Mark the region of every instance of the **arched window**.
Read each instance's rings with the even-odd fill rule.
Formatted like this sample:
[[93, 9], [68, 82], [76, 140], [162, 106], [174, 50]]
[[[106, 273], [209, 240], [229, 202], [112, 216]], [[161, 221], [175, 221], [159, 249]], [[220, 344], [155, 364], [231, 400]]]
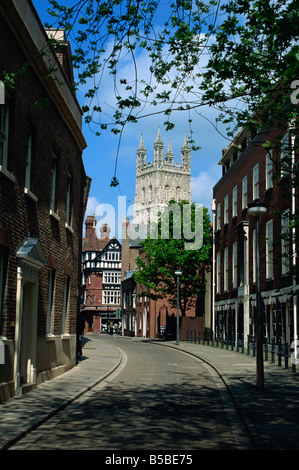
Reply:
[[165, 187], [165, 197], [166, 201], [169, 201], [170, 195], [170, 191], [169, 191], [170, 189], [168, 185]]
[[177, 187], [176, 192], [176, 199], [178, 202], [181, 198], [181, 188], [179, 187]]

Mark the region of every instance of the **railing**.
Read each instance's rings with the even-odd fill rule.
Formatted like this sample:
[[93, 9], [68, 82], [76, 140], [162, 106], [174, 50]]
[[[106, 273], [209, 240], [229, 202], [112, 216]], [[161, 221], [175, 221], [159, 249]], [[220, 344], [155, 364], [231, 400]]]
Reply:
[[[225, 337], [211, 334], [211, 332], [206, 330], [202, 331], [194, 329], [188, 330], [187, 328], [185, 341], [193, 343], [201, 344], [238, 352], [243, 354], [252, 355], [252, 357], [256, 357], [256, 341], [255, 336], [249, 335], [248, 334], [246, 343], [244, 339], [244, 335], [237, 335], [236, 339], [233, 334]], [[274, 337], [270, 341], [266, 338], [263, 343], [263, 353], [264, 361], [267, 361], [280, 367], [284, 367], [286, 369], [290, 369], [294, 374], [296, 371], [296, 365], [299, 361], [293, 355], [294, 348], [293, 347], [293, 343], [283, 342], [279, 340], [276, 342]]]

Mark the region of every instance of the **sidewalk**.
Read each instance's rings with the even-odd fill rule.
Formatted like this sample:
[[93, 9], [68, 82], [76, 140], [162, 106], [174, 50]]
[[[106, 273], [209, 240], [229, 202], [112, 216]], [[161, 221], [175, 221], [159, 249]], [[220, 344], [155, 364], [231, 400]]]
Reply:
[[[255, 358], [242, 353], [200, 344], [182, 342], [178, 345], [171, 341], [158, 341], [152, 340], [153, 345], [159, 343], [154, 347], [173, 347], [192, 354], [205, 360], [212, 367], [220, 372], [224, 380], [257, 449], [266, 450], [299, 450], [299, 374], [264, 361], [265, 377], [265, 387], [261, 390], [256, 389], [256, 365]], [[0, 405], [0, 450], [8, 447], [18, 436], [23, 435], [45, 421], [48, 416], [53, 416], [92, 387], [105, 379], [123, 360], [121, 350], [107, 341], [100, 341], [98, 336], [89, 335], [85, 338], [86, 342], [83, 349], [84, 356], [77, 366], [57, 378], [45, 382], [30, 392], [20, 397], [15, 397]], [[152, 341], [142, 338], [126, 338], [127, 341]]]
[[98, 337], [94, 336], [88, 336], [84, 338], [83, 355], [76, 367], [53, 379], [40, 384], [37, 388], [21, 396], [15, 397], [0, 405], [0, 450], [2, 450], [15, 441], [20, 435], [24, 435], [45, 421], [49, 416], [53, 416], [75, 400], [88, 390], [105, 379], [121, 362], [122, 358], [120, 350], [107, 343], [100, 342]]
[[299, 450], [299, 372], [294, 373], [264, 360], [264, 389], [256, 389], [256, 358], [243, 353], [206, 345], [182, 342], [178, 345], [173, 342], [164, 343], [165, 345], [191, 353], [207, 361], [212, 367], [220, 372], [225, 382], [245, 424], [258, 450]]

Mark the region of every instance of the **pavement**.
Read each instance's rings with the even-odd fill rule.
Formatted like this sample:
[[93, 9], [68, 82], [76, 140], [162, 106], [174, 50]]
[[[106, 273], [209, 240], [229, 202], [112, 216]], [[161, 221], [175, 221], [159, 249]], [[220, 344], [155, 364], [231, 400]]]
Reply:
[[[256, 359], [251, 355], [231, 350], [225, 347], [182, 342], [178, 345], [172, 341], [152, 341], [156, 346], [175, 348], [201, 358], [215, 373], [219, 372], [224, 382], [256, 449], [261, 450], [299, 450], [299, 373], [267, 361], [264, 362], [265, 385], [261, 390], [256, 387]], [[99, 337], [89, 334], [84, 338], [83, 356], [75, 367], [61, 375], [40, 385], [24, 395], [14, 397], [0, 405], [0, 450], [13, 449], [18, 440], [24, 437], [61, 411], [66, 410], [68, 405], [85, 396], [98, 386], [102, 386], [116, 375], [120, 367], [125, 367], [126, 357], [122, 350], [120, 340], [114, 346], [113, 341], [100, 341]], [[151, 341], [140, 338], [117, 337], [124, 341]]]

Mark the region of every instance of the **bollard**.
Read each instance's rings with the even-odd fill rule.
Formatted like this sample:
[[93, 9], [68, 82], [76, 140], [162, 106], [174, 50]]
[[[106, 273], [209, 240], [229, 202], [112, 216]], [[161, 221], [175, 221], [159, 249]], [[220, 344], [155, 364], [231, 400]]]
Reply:
[[248, 334], [247, 337], [247, 355], [250, 355], [250, 339]]
[[282, 353], [281, 340], [279, 337], [278, 344], [278, 366], [281, 366], [281, 359]]
[[198, 330], [198, 344], [200, 344], [200, 330]]
[[237, 352], [239, 352], [239, 341], [240, 341], [239, 337], [239, 333], [237, 333]]
[[205, 343], [205, 329], [203, 332], [203, 346]]
[[268, 338], [266, 338], [265, 343], [265, 360], [268, 361]]
[[194, 342], [196, 345], [196, 328], [194, 331]]
[[188, 343], [189, 339], [189, 331], [187, 328], [186, 335], [186, 340]]
[[242, 354], [244, 354], [244, 334], [242, 334]]
[[192, 343], [193, 330], [191, 328], [190, 337], [190, 342]]
[[275, 340], [276, 339], [272, 338], [271, 343], [272, 343], [271, 354], [271, 363], [273, 363], [274, 365], [275, 359]]

